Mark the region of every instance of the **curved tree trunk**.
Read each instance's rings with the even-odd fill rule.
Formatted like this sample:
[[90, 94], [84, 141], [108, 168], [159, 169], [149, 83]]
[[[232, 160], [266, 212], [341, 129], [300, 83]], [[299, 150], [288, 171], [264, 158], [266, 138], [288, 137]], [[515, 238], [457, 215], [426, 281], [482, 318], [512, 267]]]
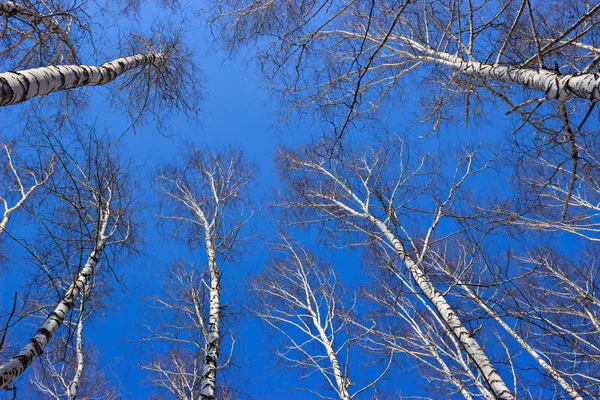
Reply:
[[67, 314], [74, 306], [79, 293], [82, 292], [90, 278], [94, 275], [95, 268], [104, 247], [105, 239], [100, 239], [97, 245], [88, 258], [86, 263], [79, 273], [76, 278], [66, 291], [54, 310], [47, 318], [42, 326], [18, 354], [14, 356], [7, 362], [0, 366], [0, 390], [8, 385], [11, 381], [24, 372], [27, 367], [32, 363], [34, 359], [42, 353], [44, 348], [54, 334], [62, 324]]
[[103, 85], [114, 80], [125, 72], [139, 67], [163, 63], [165, 58], [162, 54], [146, 53], [121, 58], [105, 63], [100, 66], [74, 65], [52, 66], [43, 67], [14, 72], [0, 73], [0, 106], [10, 105], [20, 103], [37, 96], [41, 96], [53, 92], [85, 86]]

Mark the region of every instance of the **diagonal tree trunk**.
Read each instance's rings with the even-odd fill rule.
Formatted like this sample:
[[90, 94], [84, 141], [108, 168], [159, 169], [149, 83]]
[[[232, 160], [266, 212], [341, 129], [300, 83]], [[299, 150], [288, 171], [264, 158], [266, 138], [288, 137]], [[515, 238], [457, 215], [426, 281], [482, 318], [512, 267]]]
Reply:
[[465, 351], [476, 365], [494, 394], [499, 399], [503, 399], [512, 400], [514, 397], [484, 351], [470, 333], [464, 326], [462, 322], [442, 294], [438, 292], [431, 282], [427, 274], [419, 264], [412, 259], [406, 252], [403, 245], [394, 235], [383, 222], [371, 215], [367, 214], [367, 218], [375, 225], [390, 243], [402, 261], [409, 271], [414, 280], [423, 293], [435, 308], [444, 322], [453, 333], [458, 340]]
[[449, 67], [464, 75], [479, 78], [483, 81], [498, 81], [517, 84], [528, 88], [545, 92], [546, 99], [551, 100], [565, 101], [576, 98], [588, 99], [595, 102], [600, 100], [600, 74], [596, 73], [564, 74], [546, 69], [535, 69], [516, 66], [508, 66], [493, 64], [488, 64], [472, 60], [465, 60], [457, 55], [435, 50], [408, 38], [400, 37], [398, 39], [408, 44], [417, 54], [413, 58]]
[[52, 92], [87, 86], [103, 85], [114, 80], [123, 73], [136, 68], [163, 63], [165, 59], [164, 55], [157, 53], [145, 53], [116, 59], [98, 66], [76, 65], [49, 66], [14, 72], [0, 73], [0, 106], [10, 105], [20, 103], [37, 96], [42, 96]]
[[[65, 293], [53, 311], [47, 318], [42, 326], [18, 354], [14, 356], [7, 362], [0, 366], [0, 390], [8, 385], [11, 381], [24, 372], [27, 367], [32, 363], [34, 359], [42, 353], [44, 348], [54, 334], [62, 324], [69, 311], [74, 307], [76, 299], [84, 289], [89, 280], [94, 274], [97, 263], [101, 255], [107, 238], [101, 235], [94, 250], [90, 254], [87, 261]], [[103, 224], [103, 233], [106, 228], [106, 219]]]

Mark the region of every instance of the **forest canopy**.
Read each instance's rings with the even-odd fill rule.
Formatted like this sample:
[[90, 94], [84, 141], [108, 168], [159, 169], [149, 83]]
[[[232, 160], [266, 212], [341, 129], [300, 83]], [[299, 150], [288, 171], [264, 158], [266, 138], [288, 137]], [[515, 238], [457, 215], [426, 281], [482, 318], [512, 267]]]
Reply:
[[600, 398], [600, 228], [600, 4], [586, 0], [403, 0], [261, 0], [69, 2], [61, 0], [0, 0], [0, 399], [264, 399], [353, 398], [578, 399]]

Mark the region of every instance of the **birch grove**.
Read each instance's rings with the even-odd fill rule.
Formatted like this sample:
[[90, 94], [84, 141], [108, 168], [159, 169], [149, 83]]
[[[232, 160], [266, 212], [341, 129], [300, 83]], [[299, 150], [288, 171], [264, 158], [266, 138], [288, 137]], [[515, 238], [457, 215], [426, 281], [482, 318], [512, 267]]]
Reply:
[[[98, 2], [52, 0], [0, 0], [0, 397], [66, 400], [97, 398], [208, 399], [285, 398], [292, 389], [309, 398], [425, 398], [582, 400], [600, 398], [600, 108], [600, 3], [590, 0], [341, 0], [214, 0], [184, 5], [175, 0]], [[262, 107], [263, 93], [251, 80], [257, 66], [272, 100]], [[293, 135], [272, 135], [268, 113], [277, 114], [276, 128]], [[205, 86], [212, 89], [206, 113], [200, 108]], [[215, 52], [204, 53], [203, 37], [212, 37]], [[208, 129], [194, 125], [201, 115]]]
[[[289, 176], [286, 180], [290, 191], [288, 205], [302, 213], [319, 213], [331, 223], [325, 226], [336, 236], [341, 232], [353, 231], [383, 242], [395, 255], [407, 273], [407, 277], [396, 273], [402, 284], [420, 297], [425, 307], [419, 313], [433, 311], [432, 315], [438, 322], [438, 335], [451, 337], [458, 344], [457, 350], [465, 355], [455, 355], [467, 361], [467, 375], [473, 379], [472, 385], [480, 392], [474, 396], [488, 398], [514, 398], [517, 387], [510, 389], [506, 380], [496, 368], [487, 352], [463, 321], [473, 318], [469, 307], [454, 308], [450, 300], [456, 296], [455, 291], [464, 286], [466, 295], [493, 318], [495, 314], [486, 305], [488, 300], [479, 300], [467, 286], [484, 283], [474, 281], [447, 283], [436, 276], [434, 249], [440, 245], [437, 231], [450, 220], [462, 221], [454, 204], [466, 181], [485, 170], [477, 161], [476, 153], [467, 152], [458, 162], [454, 172], [444, 184], [448, 187], [446, 194], [435, 194], [433, 206], [423, 202], [429, 190], [441, 191], [442, 177], [426, 155], [408, 164], [410, 152], [401, 141], [393, 138], [381, 140], [378, 146], [356, 152], [352, 149], [346, 149], [344, 158], [326, 159], [327, 150], [318, 143], [295, 152], [281, 152], [281, 165]], [[496, 320], [506, 332], [538, 361], [538, 368], [553, 377], [567, 394], [575, 398], [581, 398], [570, 374], [556, 370], [540, 358], [539, 354], [518, 335], [495, 316]], [[418, 236], [412, 235], [409, 221], [415, 219], [411, 211], [431, 218], [428, 227]], [[436, 368], [449, 372], [447, 378], [466, 399], [472, 396], [439, 359]], [[461, 269], [456, 265], [451, 269], [461, 271], [458, 276], [474, 274], [475, 266]], [[437, 354], [429, 351], [430, 357], [438, 358]], [[341, 241], [352, 240], [341, 235]], [[549, 328], [553, 323], [543, 319]], [[316, 219], [304, 216], [305, 221]], [[443, 347], [433, 344], [440, 351]], [[476, 215], [468, 215], [471, 221]]]

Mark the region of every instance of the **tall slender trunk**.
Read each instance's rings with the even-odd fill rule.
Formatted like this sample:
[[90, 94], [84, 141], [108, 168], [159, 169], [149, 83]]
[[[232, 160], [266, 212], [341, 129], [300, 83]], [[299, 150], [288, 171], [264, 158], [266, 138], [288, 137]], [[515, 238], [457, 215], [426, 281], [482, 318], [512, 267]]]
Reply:
[[465, 351], [476, 365], [485, 380], [496, 397], [503, 400], [513, 400], [514, 398], [507, 386], [483, 350], [465, 327], [457, 315], [452, 309], [442, 294], [437, 291], [424, 270], [406, 254], [403, 246], [384, 223], [374, 217], [369, 215], [370, 221], [379, 229], [394, 248], [397, 254], [408, 269], [412, 277], [425, 296], [435, 308], [444, 322], [453, 333], [458, 340]]
[[0, 366], [0, 389], [4, 388], [14, 379], [22, 373], [33, 361], [38, 356], [42, 353], [44, 348], [54, 334], [62, 324], [68, 312], [72, 309], [79, 294], [84, 288], [90, 279], [94, 274], [96, 266], [105, 244], [105, 238], [101, 237], [96, 244], [94, 249], [89, 256], [86, 263], [80, 271], [73, 282], [68, 288], [62, 298], [58, 303], [54, 310], [47, 318], [42, 326], [18, 354], [14, 356], [7, 362]]
[[209, 322], [205, 356], [200, 386], [201, 390], [200, 395], [202, 400], [213, 400], [215, 396], [217, 364], [220, 350], [220, 273], [217, 266], [216, 259], [216, 253], [211, 236], [211, 228], [205, 227], [205, 239], [210, 277], [209, 308]]
[[314, 325], [318, 331], [322, 343], [325, 348], [336, 382], [338, 389], [338, 394], [341, 400], [350, 400], [351, 398], [348, 391], [347, 377], [344, 377], [337, 358], [337, 355], [332, 346], [332, 344], [313, 310], [311, 308], [311, 314]]
[[79, 313], [79, 317], [77, 322], [76, 335], [76, 367], [74, 376], [67, 390], [68, 396], [68, 400], [75, 400], [77, 396], [77, 392], [80, 385], [82, 375], [83, 375], [84, 366], [83, 345], [83, 336], [84, 304], [84, 300], [86, 295], [84, 287], [84, 293], [82, 294], [82, 298], [80, 302]]
[[518, 342], [521, 346], [552, 378], [556, 380], [559, 385], [575, 400], [585, 400], [574, 387], [572, 387], [554, 367], [544, 360], [541, 355], [516, 332], [501, 319], [499, 315], [465, 285], [461, 285], [467, 296], [477, 303], [482, 309], [498, 323], [502, 326], [502, 327], [514, 340]]
[[543, 91], [548, 100], [564, 101], [576, 98], [584, 98], [595, 102], [600, 100], [600, 73], [561, 74], [557, 71], [546, 69], [534, 69], [516, 66], [506, 66], [494, 64], [489, 64], [464, 59], [456, 55], [436, 50], [404, 37], [396, 38], [403, 41], [413, 48], [418, 53], [415, 58], [421, 60], [447, 66], [465, 75], [479, 78], [485, 81], [498, 81], [517, 84], [532, 89]]
[[16, 104], [37, 96], [41, 96], [53, 92], [85, 86], [103, 85], [114, 80], [125, 72], [139, 67], [162, 63], [166, 59], [162, 54], [146, 53], [121, 58], [105, 63], [100, 66], [74, 65], [49, 66], [14, 72], [0, 73], [0, 106]]

